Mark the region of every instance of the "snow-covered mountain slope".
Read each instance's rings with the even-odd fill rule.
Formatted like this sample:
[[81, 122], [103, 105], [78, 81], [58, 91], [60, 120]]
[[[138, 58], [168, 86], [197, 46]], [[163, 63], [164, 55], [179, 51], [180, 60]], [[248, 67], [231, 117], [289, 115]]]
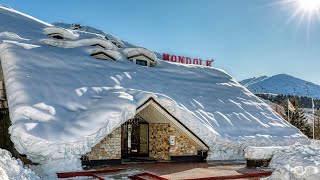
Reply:
[[251, 84], [255, 84], [256, 83], [264, 80], [268, 78], [267, 76], [261, 76], [257, 78], [253, 77], [255, 78], [252, 78], [246, 79], [240, 82], [243, 86], [247, 87], [251, 85]]
[[243, 86], [247, 87], [252, 93], [259, 93], [280, 94], [292, 95], [301, 96], [312, 97], [318, 99], [320, 99], [320, 85], [315, 84], [289, 75], [284, 74], [281, 74], [270, 77], [263, 76], [256, 78], [252, 78], [244, 80], [240, 82]]
[[[44, 44], [51, 39], [44, 34], [44, 29], [49, 26], [32, 18], [0, 6], [0, 56], [5, 82], [12, 125], [10, 128], [11, 138], [17, 150], [35, 162], [41, 163], [45, 172], [53, 174], [58, 171], [76, 170], [81, 168], [79, 158], [86, 153], [117, 127], [135, 115], [137, 107], [144, 103], [148, 98], [152, 97], [162, 106], [205, 142], [209, 147], [209, 152], [208, 160], [239, 159], [243, 158], [243, 149], [249, 145], [289, 145], [297, 142], [308, 143], [306, 137], [297, 129], [293, 127], [285, 121], [266, 104], [250, 92], [224, 71], [216, 68], [179, 64], [161, 61], [154, 67], [144, 67], [135, 64], [123, 57], [117, 61], [98, 60], [90, 56], [90, 52], [97, 48], [80, 43], [71, 47], [66, 45], [77, 41], [86, 42], [92, 39], [101, 39], [101, 35], [79, 31], [69, 31], [76, 35], [78, 39], [57, 41], [59, 46], [55, 47]], [[115, 51], [119, 54], [123, 54], [125, 50], [121, 48]]]

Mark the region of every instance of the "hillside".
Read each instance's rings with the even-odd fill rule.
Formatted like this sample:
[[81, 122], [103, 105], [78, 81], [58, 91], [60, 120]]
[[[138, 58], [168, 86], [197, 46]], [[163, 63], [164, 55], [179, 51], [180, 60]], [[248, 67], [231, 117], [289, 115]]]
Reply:
[[265, 93], [272, 94], [281, 94], [299, 96], [311, 97], [316, 99], [320, 99], [320, 85], [315, 84], [286, 74], [278, 74], [280, 75], [275, 75], [270, 77], [264, 76], [263, 76], [256, 78], [251, 78], [244, 80], [243, 79], [240, 83], [251, 91], [252, 93], [257, 94], [261, 94]]

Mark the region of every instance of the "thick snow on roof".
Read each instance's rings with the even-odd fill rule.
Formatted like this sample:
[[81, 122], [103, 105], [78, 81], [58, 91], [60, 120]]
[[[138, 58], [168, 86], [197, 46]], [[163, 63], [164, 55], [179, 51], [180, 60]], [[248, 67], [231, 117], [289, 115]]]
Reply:
[[[79, 158], [87, 152], [113, 130], [135, 115], [136, 108], [152, 97], [204, 141], [210, 147], [208, 160], [221, 159], [234, 159], [243, 158], [243, 149], [249, 145], [288, 145], [298, 141], [306, 143], [306, 138], [295, 128], [290, 125], [274, 112], [270, 107], [255, 96], [224, 71], [214, 68], [203, 67], [194, 65], [184, 65], [160, 61], [156, 67], [151, 68], [139, 66], [125, 59], [121, 61], [101, 61], [89, 56], [94, 47], [82, 46], [74, 48], [64, 48], [49, 46], [43, 43], [43, 39], [48, 39], [43, 30], [47, 26], [35, 20], [0, 7], [0, 32], [8, 32], [15, 35], [9, 38], [0, 36], [0, 57], [3, 70], [12, 124], [10, 128], [11, 138], [20, 154], [26, 154], [32, 161], [42, 163], [46, 171], [73, 170], [80, 168]], [[101, 36], [78, 31], [80, 41]]]
[[60, 34], [65, 38], [69, 39], [74, 40], [78, 38], [78, 35], [70, 30], [68, 30], [63, 28], [51, 26], [43, 29], [46, 35], [56, 34]]

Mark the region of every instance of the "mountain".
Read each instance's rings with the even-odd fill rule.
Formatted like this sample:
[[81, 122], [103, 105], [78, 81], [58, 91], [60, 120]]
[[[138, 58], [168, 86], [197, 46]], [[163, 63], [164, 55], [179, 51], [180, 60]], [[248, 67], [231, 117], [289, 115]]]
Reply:
[[315, 84], [311, 82], [300, 79], [286, 74], [277, 74], [279, 75], [270, 76], [272, 77], [262, 76], [257, 78], [253, 78], [245, 79], [239, 83], [246, 87], [253, 93], [256, 94], [268, 93], [269, 94], [281, 94], [298, 96], [302, 96], [311, 97], [316, 99], [320, 99], [320, 85]]

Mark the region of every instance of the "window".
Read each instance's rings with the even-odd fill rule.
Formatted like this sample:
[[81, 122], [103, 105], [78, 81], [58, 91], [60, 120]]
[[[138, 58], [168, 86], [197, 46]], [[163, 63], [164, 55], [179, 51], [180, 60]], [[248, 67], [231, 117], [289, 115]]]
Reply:
[[147, 66], [147, 61], [142, 60], [138, 60], [137, 58], [136, 63], [136, 64], [144, 66]]

